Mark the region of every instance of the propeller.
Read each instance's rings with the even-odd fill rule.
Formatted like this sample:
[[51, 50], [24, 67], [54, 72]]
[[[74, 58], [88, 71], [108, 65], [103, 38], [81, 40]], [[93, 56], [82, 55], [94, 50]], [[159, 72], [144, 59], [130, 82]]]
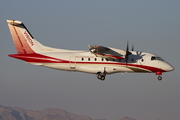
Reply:
[[[127, 44], [129, 44], [127, 40], [126, 54], [125, 57], [126, 65], [127, 67], [128, 63], [129, 55], [133, 54], [129, 51], [129, 45]], [[134, 49], [132, 46], [132, 51]]]
[[132, 44], [132, 51], [134, 51], [134, 46]]

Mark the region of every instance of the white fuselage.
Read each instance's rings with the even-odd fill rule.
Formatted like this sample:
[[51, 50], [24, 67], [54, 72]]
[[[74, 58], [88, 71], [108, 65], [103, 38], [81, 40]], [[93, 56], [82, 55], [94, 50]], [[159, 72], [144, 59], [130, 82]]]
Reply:
[[[167, 62], [160, 60], [151, 60], [152, 55], [153, 56], [158, 56], [153, 54], [144, 52], [132, 51], [132, 55], [129, 56], [128, 64], [126, 66], [126, 63], [125, 59], [117, 59], [105, 58], [97, 57], [93, 54], [88, 51], [72, 51], [66, 50], [62, 52], [56, 52], [40, 53], [43, 55], [62, 60], [62, 62], [56, 63], [41, 63], [37, 64], [36, 62], [36, 65], [43, 65], [43, 66], [55, 69], [63, 70], [68, 71], [77, 71], [89, 73], [96, 74], [99, 72], [104, 72], [105, 69], [107, 73], [107, 74], [111, 74], [121, 72], [150, 72], [148, 73], [155, 72], [159, 69], [160, 71], [158, 72], [163, 72], [168, 71], [173, 69], [171, 65], [170, 66]], [[30, 63], [33, 64], [35, 63]]]

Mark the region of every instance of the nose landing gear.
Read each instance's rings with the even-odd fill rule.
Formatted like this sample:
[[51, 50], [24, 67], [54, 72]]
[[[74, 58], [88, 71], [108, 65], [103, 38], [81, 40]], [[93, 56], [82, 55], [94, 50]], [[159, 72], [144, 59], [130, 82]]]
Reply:
[[156, 75], [159, 75], [158, 78], [157, 78], [160, 82], [162, 79], [162, 77], [160, 75], [162, 75], [162, 72], [156, 72]]
[[161, 81], [162, 79], [162, 77], [160, 76], [158, 76], [158, 80]]

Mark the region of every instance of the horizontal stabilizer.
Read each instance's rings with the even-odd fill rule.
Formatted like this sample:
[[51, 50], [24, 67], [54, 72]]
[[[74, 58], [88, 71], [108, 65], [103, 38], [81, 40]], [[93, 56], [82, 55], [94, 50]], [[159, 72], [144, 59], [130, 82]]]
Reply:
[[22, 22], [17, 20], [7, 20], [7, 23], [13, 25], [17, 25], [22, 24]]

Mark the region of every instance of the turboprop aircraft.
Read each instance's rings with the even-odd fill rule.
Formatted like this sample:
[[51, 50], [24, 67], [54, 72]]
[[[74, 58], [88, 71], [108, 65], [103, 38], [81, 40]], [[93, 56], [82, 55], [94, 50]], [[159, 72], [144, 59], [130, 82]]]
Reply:
[[99, 46], [95, 45], [89, 45], [89, 51], [79, 51], [60, 49], [53, 48], [45, 46], [41, 44], [36, 40], [33, 37], [25, 26], [21, 21], [15, 20], [7, 20], [8, 25], [18, 54], [12, 54], [8, 56], [19, 59], [25, 61], [30, 64], [36, 65], [43, 66], [55, 69], [69, 71], [76, 71], [94, 74], [96, 74], [98, 79], [105, 80], [105, 76], [109, 74], [120, 73], [118, 72], [125, 73], [134, 73], [132, 72], [139, 73], [154, 73], [158, 76], [158, 80], [162, 80], [162, 72], [167, 72], [175, 70], [170, 64], [163, 60], [160, 56], [153, 54], [145, 52], [139, 51], [134, 51], [132, 47], [132, 51], [129, 51], [128, 42], [127, 45], [126, 50], [119, 49], [115, 48]]

